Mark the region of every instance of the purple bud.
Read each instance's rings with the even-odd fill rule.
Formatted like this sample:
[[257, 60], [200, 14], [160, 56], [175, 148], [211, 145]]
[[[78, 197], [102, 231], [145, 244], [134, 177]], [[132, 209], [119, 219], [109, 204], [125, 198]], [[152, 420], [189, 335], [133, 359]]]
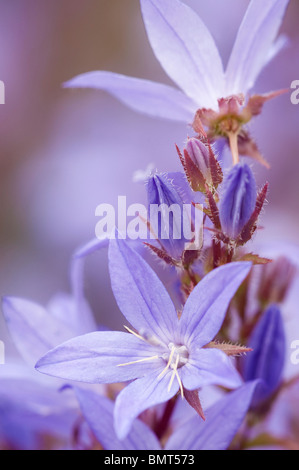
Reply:
[[211, 183], [211, 175], [209, 167], [209, 150], [207, 146], [202, 142], [198, 139], [194, 138], [190, 138], [186, 145], [186, 150], [192, 161], [196, 165], [207, 182], [207, 183]]
[[263, 305], [271, 303], [280, 303], [284, 301], [294, 280], [296, 273], [296, 266], [287, 258], [283, 256], [263, 267], [259, 283], [258, 297], [262, 304]]
[[285, 354], [286, 342], [283, 322], [280, 310], [278, 306], [273, 303], [265, 312], [254, 329], [248, 345], [254, 350], [245, 358], [244, 363], [243, 374], [246, 381], [261, 379], [261, 383], [257, 388], [253, 403], [253, 406], [257, 406], [270, 397], [280, 384], [285, 361]]
[[257, 195], [257, 191], [255, 179], [249, 165], [239, 163], [233, 167], [226, 177], [223, 184], [222, 193], [219, 206], [219, 212], [222, 229], [225, 234], [232, 239], [237, 239], [241, 233], [243, 228], [249, 220], [255, 208]]
[[[148, 200], [151, 230], [157, 237], [162, 247], [169, 255], [175, 259], [179, 259], [184, 249], [185, 244], [183, 224], [183, 209], [184, 201], [181, 193], [186, 188], [177, 188], [167, 174], [155, 174], [148, 179], [147, 186]], [[185, 185], [189, 191], [187, 183], [184, 179]]]

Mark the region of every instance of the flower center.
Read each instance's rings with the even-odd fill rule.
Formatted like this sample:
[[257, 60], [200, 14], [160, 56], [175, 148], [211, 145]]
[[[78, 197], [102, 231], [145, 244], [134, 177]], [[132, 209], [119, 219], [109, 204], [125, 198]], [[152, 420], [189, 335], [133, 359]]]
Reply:
[[168, 346], [170, 353], [163, 353], [162, 358], [167, 362], [166, 366], [160, 374], [159, 373], [158, 379], [163, 377], [168, 370], [172, 368], [172, 373], [168, 387], [168, 391], [170, 391], [173, 382], [176, 377], [179, 384], [180, 389], [182, 398], [184, 397], [184, 394], [182, 382], [178, 372], [179, 367], [180, 368], [188, 362], [189, 354], [188, 350], [187, 350], [186, 346], [182, 345], [176, 345], [173, 343], [169, 343]]
[[187, 347], [183, 345], [177, 345], [171, 342], [168, 345], [168, 351], [161, 354], [161, 347], [163, 347], [162, 343], [158, 340], [154, 338], [148, 338], [134, 331], [127, 327], [124, 328], [128, 329], [126, 330], [138, 338], [151, 344], [156, 347], [158, 346], [160, 350], [156, 355], [142, 358], [137, 360], [126, 363], [118, 364], [119, 367], [124, 366], [150, 361], [161, 358], [166, 362], [166, 366], [158, 376], [158, 379], [162, 378], [168, 371], [170, 368], [172, 371], [168, 387], [168, 391], [170, 391], [173, 382], [176, 377], [180, 388], [182, 398], [184, 398], [184, 393], [183, 386], [178, 370], [188, 362], [189, 358], [189, 353]]
[[168, 348], [170, 352], [164, 353], [162, 357], [166, 362], [167, 360], [167, 369], [170, 368], [174, 370], [181, 368], [184, 365], [188, 362], [189, 354], [188, 349], [183, 345], [176, 345], [172, 342], [168, 344]]

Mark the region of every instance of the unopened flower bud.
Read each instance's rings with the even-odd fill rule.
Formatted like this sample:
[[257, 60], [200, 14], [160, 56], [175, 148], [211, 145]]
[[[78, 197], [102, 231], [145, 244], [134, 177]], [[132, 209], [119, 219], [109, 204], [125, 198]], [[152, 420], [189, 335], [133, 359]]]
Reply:
[[[159, 242], [162, 249], [170, 256], [174, 259], [179, 259], [183, 252], [187, 241], [184, 237], [184, 223], [187, 223], [184, 219], [184, 202], [179, 188], [177, 188], [167, 174], [155, 174], [150, 177], [147, 182], [147, 187], [151, 235], [154, 235]], [[187, 182], [185, 183], [188, 189]]]
[[216, 188], [222, 181], [223, 176], [221, 168], [209, 143], [203, 141], [198, 138], [190, 138], [187, 142], [186, 147], [184, 151], [184, 155], [179, 154], [186, 176], [193, 191], [199, 191], [205, 193], [207, 187], [212, 187]]
[[255, 208], [257, 195], [256, 182], [250, 167], [246, 164], [237, 164], [230, 171], [224, 181], [219, 207], [219, 213], [221, 225], [224, 234], [235, 241], [240, 235], [243, 229], [253, 213]]
[[209, 167], [209, 150], [207, 146], [202, 142], [198, 139], [194, 138], [190, 138], [187, 142], [186, 146], [186, 150], [191, 159], [201, 172], [207, 183], [211, 183], [211, 173]]
[[264, 266], [261, 272], [261, 275], [259, 283], [258, 296], [260, 301], [263, 305], [271, 303], [280, 303], [284, 301], [292, 284], [296, 274], [296, 268], [287, 257], [282, 256], [276, 260]]
[[266, 400], [275, 392], [281, 381], [285, 360], [285, 353], [286, 341], [283, 321], [279, 307], [274, 304], [268, 308], [260, 319], [255, 328], [249, 341], [249, 346], [253, 351], [244, 359], [243, 370], [244, 380], [249, 381], [260, 379], [261, 383], [258, 387], [255, 394], [252, 406], [254, 407], [258, 406]]

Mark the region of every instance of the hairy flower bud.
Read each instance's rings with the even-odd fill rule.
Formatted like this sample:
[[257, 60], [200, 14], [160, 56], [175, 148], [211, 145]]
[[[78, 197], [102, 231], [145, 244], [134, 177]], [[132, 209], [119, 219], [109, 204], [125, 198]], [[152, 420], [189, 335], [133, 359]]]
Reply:
[[279, 307], [273, 303], [265, 312], [259, 321], [254, 330], [250, 339], [249, 344], [253, 351], [245, 358], [243, 374], [246, 381], [261, 379], [261, 383], [258, 387], [254, 398], [253, 405], [257, 406], [269, 398], [272, 393], [275, 392], [280, 383], [285, 360], [285, 348], [286, 342], [283, 321]]
[[296, 267], [288, 258], [281, 256], [276, 260], [264, 266], [260, 276], [258, 293], [258, 297], [262, 305], [273, 303], [280, 303], [284, 301], [294, 280], [296, 273]]
[[194, 138], [189, 138], [186, 145], [186, 150], [191, 159], [201, 172], [203, 176], [208, 183], [211, 183], [211, 174], [209, 166], [209, 150], [207, 146], [202, 142], [198, 139]]
[[[187, 226], [188, 220], [185, 219], [184, 202], [181, 191], [173, 181], [167, 174], [154, 174], [147, 180], [147, 189], [151, 232], [159, 241], [162, 251], [164, 251], [174, 259], [179, 259], [184, 251], [185, 245], [189, 240], [184, 239], [184, 222]], [[186, 187], [188, 183], [184, 180]], [[180, 174], [183, 180], [183, 174]], [[189, 226], [192, 224], [189, 220]]]
[[193, 191], [199, 191], [206, 194], [206, 187], [217, 188], [222, 181], [223, 177], [222, 170], [218, 161], [207, 139], [203, 135], [202, 139], [198, 138], [192, 138], [188, 139], [183, 156], [177, 148], [179, 156], [189, 183]]
[[234, 240], [238, 238], [246, 224], [249, 220], [255, 208], [257, 195], [256, 182], [250, 167], [246, 164], [237, 164], [230, 171], [224, 181], [222, 193], [220, 198], [219, 211], [221, 226], [224, 234]]

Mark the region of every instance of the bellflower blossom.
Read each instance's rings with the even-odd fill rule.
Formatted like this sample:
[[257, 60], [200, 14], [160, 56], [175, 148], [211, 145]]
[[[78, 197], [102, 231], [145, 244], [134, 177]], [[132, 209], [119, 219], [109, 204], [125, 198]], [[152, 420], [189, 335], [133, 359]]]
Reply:
[[96, 330], [97, 326], [94, 320], [89, 306], [83, 294], [82, 264], [80, 260], [72, 263], [71, 270], [72, 294], [60, 293], [55, 295], [45, 307], [35, 302], [20, 298], [12, 297], [4, 297], [2, 304], [2, 311], [10, 334], [17, 349], [25, 362], [16, 365], [11, 363], [6, 364], [0, 368], [0, 443], [9, 448], [26, 449], [40, 449], [46, 447], [47, 436], [51, 435], [56, 441], [52, 443], [56, 448], [72, 446], [73, 433], [76, 428], [80, 414], [79, 407], [73, 392], [69, 390], [61, 390], [65, 383], [58, 379], [42, 376], [32, 369], [38, 359], [50, 349], [75, 336]]
[[[82, 74], [65, 83], [66, 88], [92, 88], [106, 90], [137, 111], [159, 117], [186, 122], [193, 122], [195, 116], [209, 128], [210, 137], [226, 137], [230, 142], [234, 162], [238, 162], [238, 153], [249, 155], [265, 163], [256, 146], [243, 127], [250, 119], [260, 113], [265, 102], [281, 93], [279, 92], [249, 98], [247, 105], [242, 109], [247, 94], [251, 90], [264, 66], [277, 54], [286, 41], [280, 39], [274, 43], [289, 0], [251, 0], [238, 32], [226, 69], [224, 69], [217, 47], [211, 34], [200, 18], [189, 7], [179, 0], [141, 0], [142, 13], [149, 40], [156, 56], [166, 72], [182, 91], [172, 87], [150, 81], [125, 76], [105, 71], [98, 71]], [[195, 119], [193, 128], [197, 131], [200, 127]]]
[[80, 416], [80, 411], [72, 390], [59, 392], [56, 380], [43, 380], [33, 371], [26, 367], [9, 363], [0, 369], [0, 447], [11, 449], [36, 450], [47, 448], [50, 443], [46, 441], [52, 436], [51, 448], [71, 448], [73, 431]]
[[39, 360], [36, 367], [41, 372], [61, 378], [92, 383], [110, 383], [134, 380], [117, 397], [115, 409], [115, 420], [118, 437], [123, 439], [128, 433], [133, 421], [143, 410], [170, 399], [180, 390], [182, 398], [186, 392], [196, 390], [206, 385], [216, 384], [230, 388], [234, 388], [240, 385], [240, 377], [226, 354], [218, 348], [209, 347], [222, 325], [229, 302], [242, 282], [250, 271], [251, 263], [232, 263], [212, 272], [197, 285], [189, 297], [179, 318], [172, 302], [162, 283], [140, 255], [130, 248], [124, 240], [110, 240], [109, 258], [112, 288], [120, 309], [135, 330], [127, 328], [128, 333], [118, 332], [97, 332], [75, 338], [52, 350]]

